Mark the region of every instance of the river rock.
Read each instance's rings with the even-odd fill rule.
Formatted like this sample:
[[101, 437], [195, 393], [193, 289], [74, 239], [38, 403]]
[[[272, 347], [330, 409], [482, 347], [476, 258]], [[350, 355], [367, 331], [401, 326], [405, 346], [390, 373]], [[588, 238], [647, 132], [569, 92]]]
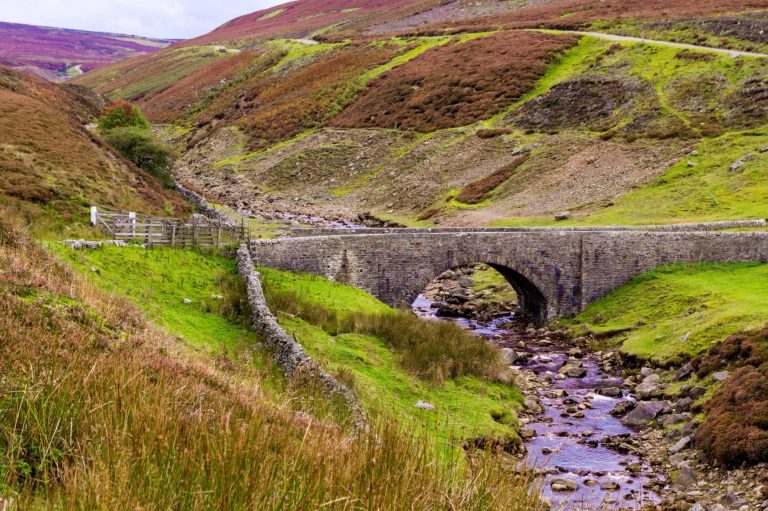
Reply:
[[573, 378], [584, 378], [587, 374], [587, 370], [579, 364], [581, 363], [575, 364], [570, 363], [565, 366], [559, 370], [559, 373], [567, 376]]
[[656, 418], [665, 406], [664, 402], [655, 401], [639, 402], [636, 407], [621, 420], [625, 425], [639, 427], [645, 426]]
[[466, 276], [461, 276], [458, 280], [459, 285], [463, 288], [467, 289], [471, 288], [474, 284], [473, 280], [470, 277]]
[[636, 405], [636, 403], [629, 401], [622, 401], [615, 406], [611, 411], [610, 414], [615, 417], [621, 417], [625, 415], [634, 409]]
[[553, 491], [560, 492], [572, 492], [578, 490], [579, 486], [576, 482], [569, 479], [563, 478], [554, 478], [550, 484]]
[[501, 352], [505, 362], [509, 365], [515, 364], [518, 358], [514, 350], [507, 348], [501, 348]]
[[727, 371], [720, 371], [722, 372], [717, 372], [712, 374], [712, 377], [713, 381], [718, 382], [723, 382], [727, 380], [729, 376], [729, 372]]
[[677, 380], [680, 381], [688, 379], [692, 375], [694, 371], [694, 366], [690, 363], [688, 363], [676, 371], [676, 376], [675, 374]]
[[680, 439], [679, 441], [669, 448], [669, 454], [676, 454], [689, 447], [691, 441], [691, 437], [687, 436]]
[[524, 400], [524, 406], [526, 410], [533, 414], [539, 414], [543, 412], [542, 406], [534, 399], [529, 397]]
[[651, 374], [644, 378], [644, 379], [635, 389], [635, 393], [640, 400], [645, 400], [663, 396], [663, 387], [659, 384], [660, 376], [656, 374]]
[[524, 440], [529, 440], [536, 437], [537, 435], [536, 431], [534, 429], [530, 428], [525, 428], [520, 430], [520, 437]]
[[693, 401], [690, 397], [686, 397], [678, 400], [674, 405], [674, 413], [679, 414], [690, 411], [693, 403]]
[[674, 486], [682, 489], [686, 489], [692, 485], [696, 483], [697, 479], [694, 470], [690, 467], [686, 465], [681, 465], [677, 476], [673, 482]]
[[672, 414], [661, 417], [658, 422], [663, 426], [669, 426], [674, 424], [678, 424], [686, 421], [690, 419], [690, 415], [686, 414]]
[[728, 507], [737, 509], [743, 506], [748, 504], [745, 500], [741, 498], [731, 491], [720, 499], [720, 504]]
[[622, 390], [617, 387], [610, 387], [606, 388], [598, 389], [597, 393], [604, 396], [617, 398], [622, 396]]

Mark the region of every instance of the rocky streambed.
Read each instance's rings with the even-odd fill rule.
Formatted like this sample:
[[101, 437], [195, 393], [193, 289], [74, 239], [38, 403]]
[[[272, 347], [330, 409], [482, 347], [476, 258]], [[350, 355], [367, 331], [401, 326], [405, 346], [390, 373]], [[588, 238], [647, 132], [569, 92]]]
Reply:
[[[690, 376], [690, 367], [671, 372], [647, 367], [628, 368], [617, 351], [593, 351], [590, 337], [576, 336], [566, 330], [538, 329], [515, 320], [514, 314], [480, 305], [463, 310], [465, 317], [445, 313], [446, 305], [422, 296], [414, 304], [414, 311], [422, 317], [450, 316], [462, 326], [484, 336], [501, 349], [525, 397], [525, 406], [520, 415], [521, 430], [530, 462], [541, 475], [543, 493], [555, 510], [564, 511], [609, 509], [638, 509], [672, 511], [739, 511], [768, 510], [768, 474], [765, 465], [743, 470], [722, 470], [707, 463], [692, 447], [692, 438], [696, 425], [697, 403], [708, 390], [704, 387], [683, 384]], [[455, 285], [438, 284], [430, 289], [430, 298], [447, 296], [438, 290], [455, 289]], [[670, 378], [678, 382], [671, 390]], [[728, 378], [726, 372], [715, 377]]]

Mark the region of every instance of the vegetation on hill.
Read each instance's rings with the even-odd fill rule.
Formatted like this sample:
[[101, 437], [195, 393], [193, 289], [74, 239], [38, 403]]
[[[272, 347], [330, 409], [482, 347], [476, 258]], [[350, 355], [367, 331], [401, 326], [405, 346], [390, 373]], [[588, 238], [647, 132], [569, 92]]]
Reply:
[[54, 81], [66, 80], [103, 66], [139, 55], [155, 52], [170, 45], [173, 41], [153, 39], [117, 34], [91, 32], [0, 22], [0, 64], [10, 67], [19, 72]]
[[165, 190], [152, 176], [116, 157], [100, 139], [86, 130], [84, 126], [98, 110], [98, 105], [89, 106], [88, 100], [77, 95], [77, 91], [0, 69], [0, 160], [0, 205], [5, 213], [31, 225], [37, 234], [60, 232], [66, 227], [88, 222], [87, 208], [93, 205], [160, 214], [180, 213], [189, 209], [179, 196]]
[[439, 47], [428, 51], [419, 57], [385, 74], [371, 84], [363, 96], [334, 121], [335, 125], [343, 127], [374, 127], [411, 129], [421, 132], [470, 124], [493, 116], [528, 92], [546, 71], [555, 54], [576, 43], [577, 38], [570, 36], [555, 36], [533, 32], [502, 32], [460, 43]]

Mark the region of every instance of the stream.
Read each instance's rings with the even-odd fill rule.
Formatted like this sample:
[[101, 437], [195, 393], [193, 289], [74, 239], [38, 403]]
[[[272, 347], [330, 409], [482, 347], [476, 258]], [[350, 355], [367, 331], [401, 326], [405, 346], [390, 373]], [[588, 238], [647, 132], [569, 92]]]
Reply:
[[[536, 396], [545, 411], [532, 417], [521, 417], [521, 423], [532, 437], [525, 441], [529, 461], [544, 477], [542, 488], [545, 497], [551, 501], [553, 510], [566, 511], [594, 510], [602, 505], [612, 509], [637, 509], [657, 501], [658, 497], [642, 487], [652, 479], [653, 471], [635, 456], [621, 453], [604, 446], [603, 438], [624, 435], [636, 436], [636, 432], [623, 424], [609, 412], [622, 401], [630, 400], [625, 389], [613, 398], [598, 393], [618, 394], [623, 382], [622, 378], [607, 374], [602, 370], [597, 354], [577, 354], [578, 358], [568, 355], [573, 346], [538, 334], [527, 333], [526, 326], [515, 320], [513, 314], [483, 324], [463, 318], [451, 319], [465, 328], [485, 337], [496, 347], [513, 349], [521, 361], [510, 367], [526, 373], [542, 384], [538, 390], [533, 390], [525, 397]], [[432, 302], [421, 295], [413, 305], [414, 312], [421, 317], [438, 319]], [[583, 377], [556, 376], [569, 359], [571, 364], [581, 363]], [[572, 489], [563, 491], [563, 483], [568, 483]]]

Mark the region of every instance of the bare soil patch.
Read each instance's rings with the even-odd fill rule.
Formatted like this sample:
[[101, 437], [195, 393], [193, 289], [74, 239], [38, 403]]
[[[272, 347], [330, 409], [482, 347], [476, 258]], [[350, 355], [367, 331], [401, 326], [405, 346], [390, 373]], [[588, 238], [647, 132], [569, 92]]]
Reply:
[[542, 130], [570, 128], [587, 129], [594, 131], [606, 131], [612, 128], [633, 108], [640, 97], [654, 92], [649, 87], [634, 80], [618, 76], [606, 75], [585, 76], [558, 84], [545, 94], [530, 101], [510, 114], [505, 120], [518, 128]]

